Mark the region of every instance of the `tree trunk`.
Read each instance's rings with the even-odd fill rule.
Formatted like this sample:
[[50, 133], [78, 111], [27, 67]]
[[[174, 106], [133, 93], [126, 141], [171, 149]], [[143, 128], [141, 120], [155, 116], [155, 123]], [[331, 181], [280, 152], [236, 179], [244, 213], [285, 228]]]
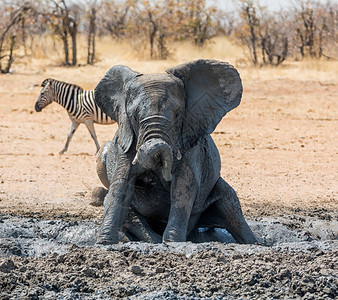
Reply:
[[168, 52], [166, 45], [165, 39], [165, 35], [162, 31], [159, 35], [158, 40], [158, 48], [160, 59], [165, 59], [167, 58], [169, 53]]
[[299, 27], [297, 30], [297, 33], [300, 39], [300, 43], [301, 41], [299, 48], [302, 58], [304, 58], [305, 54], [304, 49], [304, 42], [305, 44], [303, 34], [302, 35], [301, 31]]
[[63, 18], [62, 21], [62, 27], [60, 31], [60, 34], [63, 41], [64, 47], [64, 63], [65, 65], [69, 65], [69, 51], [68, 34], [68, 26], [67, 24], [68, 22], [66, 18]]
[[68, 39], [68, 35], [65, 31], [64, 34], [63, 33], [62, 38], [64, 46], [64, 63], [65, 65], [69, 65], [70, 64], [69, 61], [69, 50]]
[[89, 64], [93, 64], [95, 59], [95, 47], [96, 27], [96, 9], [94, 8], [92, 8], [90, 13], [89, 20], [88, 38], [87, 53], [87, 63]]
[[254, 32], [254, 28], [253, 25], [250, 25], [251, 39], [252, 46], [253, 58], [254, 65], [257, 65], [258, 61], [257, 61], [256, 44], [256, 36]]
[[248, 21], [248, 25], [250, 29], [250, 33], [251, 37], [250, 38], [252, 50], [253, 57], [253, 61], [254, 65], [257, 65], [258, 62], [257, 57], [256, 46], [256, 42], [257, 38], [255, 32], [255, 23], [256, 17], [254, 12], [251, 12], [250, 8], [248, 5], [245, 9], [245, 11], [247, 15]]
[[68, 30], [71, 36], [72, 44], [72, 65], [75, 66], [77, 65], [77, 35], [78, 25], [75, 18], [71, 20], [69, 20], [68, 25]]
[[21, 23], [22, 40], [22, 43], [24, 47], [24, 54], [27, 55], [26, 39], [25, 24], [25, 18], [22, 18]]
[[153, 52], [154, 42], [156, 31], [155, 32], [154, 30], [150, 32], [150, 38], [149, 36], [150, 40], [149, 40], [150, 42], [150, 57], [153, 58], [154, 54]]
[[91, 59], [93, 65], [95, 60], [95, 59], [96, 43], [96, 28], [93, 34], [92, 41], [92, 55]]
[[87, 64], [92, 64], [92, 49], [91, 51], [92, 45], [92, 35], [90, 31], [88, 32], [87, 49]]
[[148, 12], [149, 20], [151, 24], [149, 27], [149, 31], [150, 31], [149, 35], [150, 49], [150, 57], [153, 58], [154, 54], [153, 50], [154, 46], [154, 42], [155, 38], [158, 28], [155, 22], [152, 17], [152, 13], [150, 11]]
[[[11, 27], [20, 21], [24, 13], [31, 9], [31, 5], [29, 3], [25, 3], [22, 7], [18, 9], [11, 14], [11, 18], [10, 21], [0, 35], [0, 71], [1, 69], [1, 60], [4, 56], [2, 53], [4, 41], [7, 34]], [[9, 55], [13, 56], [13, 53], [15, 41], [11, 39], [11, 43], [10, 48], [11, 54]], [[13, 49], [12, 47], [13, 45]]]
[[0, 39], [0, 73], [2, 69], [2, 62], [1, 62], [3, 57], [2, 56], [2, 49], [3, 43]]
[[75, 66], [77, 65], [77, 43], [76, 39], [77, 35], [77, 27], [78, 26], [74, 25], [75, 26], [74, 30], [71, 35], [72, 41], [72, 65]]
[[5, 74], [9, 73], [11, 66], [14, 60], [13, 51], [14, 53], [15, 42], [16, 36], [14, 35], [12, 35], [10, 39], [11, 40], [10, 45], [10, 50], [6, 68], [2, 70], [1, 69], [1, 73], [5, 73]]
[[264, 66], [266, 63], [266, 59], [265, 55], [266, 49], [266, 38], [262, 36], [261, 37], [261, 49], [263, 62]]

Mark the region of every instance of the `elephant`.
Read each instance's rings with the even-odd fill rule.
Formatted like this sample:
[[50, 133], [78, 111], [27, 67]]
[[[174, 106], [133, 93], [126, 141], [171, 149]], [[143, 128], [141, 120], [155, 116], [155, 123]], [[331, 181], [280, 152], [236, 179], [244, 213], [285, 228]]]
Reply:
[[237, 70], [229, 64], [221, 61], [200, 59], [179, 65], [166, 70], [166, 73], [152, 74], [142, 74], [122, 65], [112, 66], [95, 88], [95, 101], [102, 111], [118, 123], [118, 128], [114, 138], [103, 147], [98, 159], [98, 174], [107, 191], [104, 200], [104, 215], [97, 242], [101, 244], [111, 244], [118, 243], [122, 231], [132, 233], [136, 239], [157, 242], [183, 242], [195, 235], [198, 228], [225, 228], [238, 243], [259, 243], [245, 220], [236, 192], [220, 175], [221, 165], [219, 153], [211, 134], [226, 113], [238, 106], [242, 96], [242, 83]]

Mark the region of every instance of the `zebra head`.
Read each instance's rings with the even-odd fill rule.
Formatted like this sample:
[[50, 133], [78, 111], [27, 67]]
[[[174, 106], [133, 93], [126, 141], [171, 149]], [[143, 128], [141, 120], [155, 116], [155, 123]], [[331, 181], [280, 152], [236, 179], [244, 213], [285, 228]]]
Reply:
[[48, 105], [53, 102], [56, 96], [55, 93], [54, 84], [54, 80], [50, 78], [48, 78], [43, 81], [41, 85], [43, 87], [38, 98], [38, 99], [35, 104], [35, 109], [38, 113], [39, 112]]

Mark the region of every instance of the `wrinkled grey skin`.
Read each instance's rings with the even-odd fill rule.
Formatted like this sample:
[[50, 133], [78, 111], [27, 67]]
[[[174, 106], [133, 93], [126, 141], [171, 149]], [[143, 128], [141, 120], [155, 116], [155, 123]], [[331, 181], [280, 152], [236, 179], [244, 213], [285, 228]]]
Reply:
[[[218, 151], [210, 135], [225, 114], [240, 104], [242, 93], [242, 86], [238, 72], [229, 64], [214, 60], [198, 60], [168, 69], [166, 74], [140, 74], [125, 66], [113, 66], [95, 88], [95, 102], [109, 116], [118, 123], [118, 130], [112, 142], [106, 146], [102, 156], [106, 171], [101, 171], [101, 180], [109, 189], [104, 201], [104, 219], [97, 242], [106, 244], [119, 242], [121, 231], [131, 215], [138, 218], [151, 240], [156, 243], [160, 239], [165, 242], [183, 242], [200, 227], [227, 229], [238, 243], [257, 243], [256, 238], [244, 219], [236, 193], [220, 176], [220, 159]], [[137, 239], [144, 239], [143, 233], [133, 233]]]

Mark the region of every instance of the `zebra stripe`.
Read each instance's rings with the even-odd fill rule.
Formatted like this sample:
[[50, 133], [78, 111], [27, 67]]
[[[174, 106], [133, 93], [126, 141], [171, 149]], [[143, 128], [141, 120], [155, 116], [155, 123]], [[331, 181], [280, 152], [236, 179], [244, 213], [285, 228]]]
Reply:
[[72, 137], [77, 128], [80, 123], [85, 123], [91, 135], [95, 142], [98, 151], [99, 147], [93, 123], [104, 124], [111, 124], [116, 123], [108, 115], [104, 114], [102, 110], [97, 106], [94, 100], [94, 90], [85, 90], [75, 84], [71, 84], [53, 79], [48, 78], [44, 80], [41, 86], [43, 87], [35, 104], [36, 111], [40, 111], [54, 101], [64, 107], [67, 111], [72, 121], [71, 129], [64, 148], [61, 153], [65, 152]]
[[36, 103], [40, 110], [44, 108], [52, 102], [55, 101], [66, 109], [72, 118], [82, 124], [86, 120], [93, 120], [94, 123], [103, 124], [111, 124], [116, 123], [110, 117], [103, 113], [101, 109], [96, 104], [94, 100], [94, 90], [84, 90], [80, 87], [74, 84], [71, 84], [53, 79], [44, 80], [44, 86]]

